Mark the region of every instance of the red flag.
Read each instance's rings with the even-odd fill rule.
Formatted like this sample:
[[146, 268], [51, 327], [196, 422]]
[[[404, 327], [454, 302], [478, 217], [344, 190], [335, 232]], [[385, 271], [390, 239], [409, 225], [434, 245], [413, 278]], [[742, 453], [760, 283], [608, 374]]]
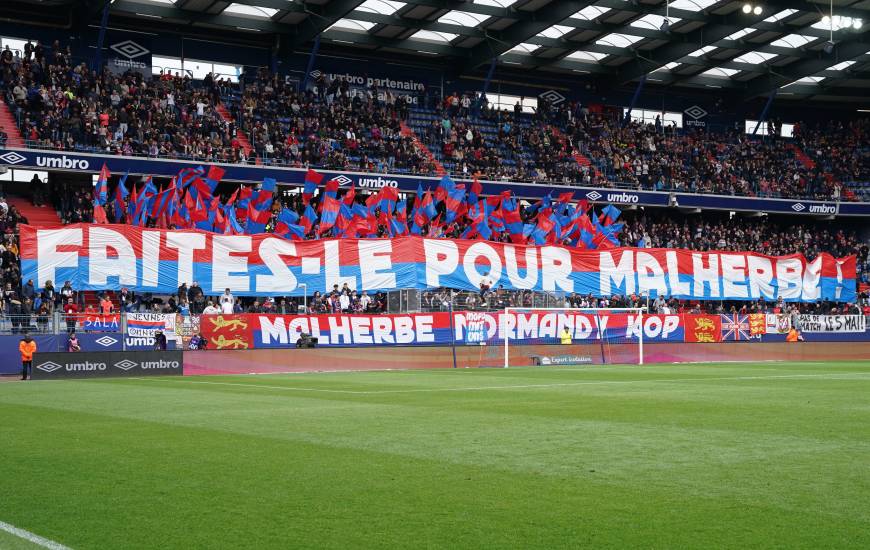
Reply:
[[238, 187], [235, 192], [231, 195], [225, 204], [228, 205], [233, 205], [237, 199], [240, 190]]
[[268, 209], [261, 211], [256, 209], [254, 203], [250, 203], [248, 207], [247, 214], [247, 218], [254, 221], [256, 223], [265, 224], [269, 222], [272, 213], [270, 209]]
[[108, 222], [107, 216], [105, 210], [103, 206], [96, 204], [93, 208], [93, 212], [94, 222], [98, 224], [107, 224]]
[[[537, 219], [537, 228], [547, 234], [551, 233], [555, 225], [554, 221], [550, 217], [548, 212], [547, 216], [539, 216]], [[549, 210], [548, 208], [544, 210]]]
[[208, 210], [202, 200], [201, 197], [197, 196], [196, 201], [193, 208], [188, 207], [190, 219], [194, 222], [200, 222], [208, 220]]
[[609, 249], [616, 248], [616, 245], [612, 243], [605, 233], [599, 233], [594, 237], [593, 242], [597, 249], [601, 250], [605, 250]]
[[219, 208], [215, 210], [214, 222], [214, 226], [215, 230], [224, 233], [226, 230], [226, 218], [224, 214], [222, 209]]
[[483, 189], [477, 177], [475, 176], [472, 183], [470, 191], [474, 198], [471, 200], [476, 200], [482, 193]]
[[360, 233], [368, 234], [369, 224], [367, 219], [360, 217], [355, 217], [345, 230], [347, 238], [354, 238], [358, 237]]
[[225, 173], [225, 170], [219, 167], [215, 166], [210, 166], [208, 170], [207, 177], [209, 179], [219, 182], [221, 181]]
[[440, 219], [442, 215], [439, 213], [435, 218], [430, 221], [430, 225], [428, 235], [430, 237], [435, 237], [440, 235], [440, 231], [442, 226]]
[[345, 205], [350, 206], [353, 204], [355, 197], [355, 188], [353, 182], [351, 187], [344, 196], [343, 201]]
[[381, 189], [378, 195], [379, 195], [379, 200], [385, 200], [394, 201], [394, 202], [398, 200], [398, 188], [390, 186], [386, 186]]

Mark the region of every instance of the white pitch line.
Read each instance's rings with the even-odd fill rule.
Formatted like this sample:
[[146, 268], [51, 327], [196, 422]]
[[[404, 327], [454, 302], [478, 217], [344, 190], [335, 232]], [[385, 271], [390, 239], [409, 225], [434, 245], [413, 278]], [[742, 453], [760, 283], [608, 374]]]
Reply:
[[226, 382], [200, 381], [189, 381], [182, 379], [158, 379], [136, 378], [154, 382], [167, 382], [244, 387], [272, 389], [289, 391], [315, 392], [340, 394], [361, 395], [449, 392], [500, 390], [562, 387], [617, 384], [622, 385], [661, 382], [725, 381], [730, 380], [800, 379], [829, 379], [836, 380], [845, 377], [866, 376], [870, 373], [843, 373], [839, 374], [808, 374], [757, 376], [719, 377], [702, 377], [619, 381], [615, 380], [571, 382], [546, 384], [533, 384], [486, 386], [451, 388], [430, 388], [395, 390], [386, 390], [364, 391], [327, 389]]
[[21, 529], [10, 524], [0, 521], [0, 531], [4, 531], [39, 546], [52, 550], [72, 550], [66, 546], [46, 538], [40, 536], [23, 529]]

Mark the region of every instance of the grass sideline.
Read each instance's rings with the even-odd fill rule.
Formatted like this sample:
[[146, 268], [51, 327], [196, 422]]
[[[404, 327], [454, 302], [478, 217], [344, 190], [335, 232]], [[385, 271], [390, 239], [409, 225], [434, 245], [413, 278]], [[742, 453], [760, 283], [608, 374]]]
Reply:
[[[870, 362], [477, 369], [9, 383], [0, 385], [0, 456], [6, 469], [0, 480], [0, 520], [73, 548], [409, 548], [710, 547], [868, 548], [870, 540]], [[0, 547], [31, 548], [21, 541], [0, 537]]]

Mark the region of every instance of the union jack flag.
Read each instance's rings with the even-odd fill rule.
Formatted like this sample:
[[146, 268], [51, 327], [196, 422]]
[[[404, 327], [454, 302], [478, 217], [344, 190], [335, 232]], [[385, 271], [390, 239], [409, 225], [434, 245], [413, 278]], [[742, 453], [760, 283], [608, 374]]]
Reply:
[[721, 321], [722, 341], [727, 341], [750, 340], [751, 336], [751, 332], [749, 320], [749, 315], [730, 314], [732, 315], [721, 315]]

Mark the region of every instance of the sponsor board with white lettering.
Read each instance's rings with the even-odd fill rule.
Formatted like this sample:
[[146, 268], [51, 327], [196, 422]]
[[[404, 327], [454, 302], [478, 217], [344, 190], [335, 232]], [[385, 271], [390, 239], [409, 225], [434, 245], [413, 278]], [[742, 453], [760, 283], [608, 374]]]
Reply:
[[123, 351], [121, 352], [86, 352], [74, 353], [52, 352], [35, 354], [33, 361], [33, 379], [83, 378], [144, 376], [157, 375], [183, 375], [182, 351]]

